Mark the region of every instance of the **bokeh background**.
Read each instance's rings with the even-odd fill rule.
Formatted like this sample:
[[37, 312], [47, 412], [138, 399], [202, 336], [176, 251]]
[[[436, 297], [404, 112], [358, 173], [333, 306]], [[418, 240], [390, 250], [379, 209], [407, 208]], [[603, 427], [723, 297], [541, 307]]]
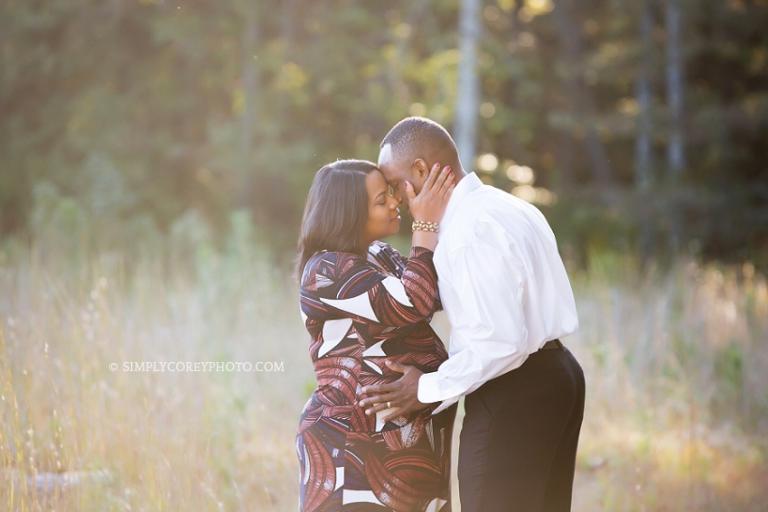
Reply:
[[[296, 510], [298, 468], [292, 442], [299, 412], [314, 384], [291, 271], [304, 198], [316, 168], [346, 156], [376, 160], [380, 138], [401, 117], [423, 114], [444, 124], [457, 138], [465, 165], [485, 181], [536, 204], [551, 221], [576, 294], [582, 329], [566, 340], [587, 374], [587, 402], [575, 482], [574, 511], [765, 510], [768, 499], [768, 2], [764, 0], [426, 0], [377, 2], [331, 1], [1, 0], [0, 5], [0, 508], [4, 510]], [[112, 371], [108, 365], [125, 361], [271, 361], [276, 371], [191, 373]], [[449, 327], [438, 318], [434, 326], [447, 338]], [[391, 242], [406, 251], [406, 233]]]

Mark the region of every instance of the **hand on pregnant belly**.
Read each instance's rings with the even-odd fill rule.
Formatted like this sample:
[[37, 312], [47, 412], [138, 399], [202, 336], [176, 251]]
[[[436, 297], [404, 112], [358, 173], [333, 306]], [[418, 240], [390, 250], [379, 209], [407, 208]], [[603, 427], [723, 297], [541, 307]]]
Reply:
[[391, 383], [369, 385], [362, 388], [361, 395], [365, 397], [359, 403], [360, 407], [365, 408], [367, 416], [382, 411], [387, 410], [382, 420], [387, 421], [393, 418], [406, 415], [428, 406], [418, 401], [417, 395], [419, 378], [423, 373], [417, 367], [397, 363], [393, 361], [386, 361], [387, 366], [394, 371], [403, 374], [401, 378]]

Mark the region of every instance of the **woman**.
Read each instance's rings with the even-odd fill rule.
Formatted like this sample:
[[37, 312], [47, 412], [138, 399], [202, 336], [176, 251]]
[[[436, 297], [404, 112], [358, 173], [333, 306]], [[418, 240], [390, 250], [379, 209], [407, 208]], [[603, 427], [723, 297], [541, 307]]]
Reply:
[[326, 165], [316, 173], [305, 208], [299, 243], [299, 267], [302, 317], [310, 334], [310, 351], [318, 384], [301, 415], [296, 445], [300, 466], [300, 509], [305, 512], [349, 510], [434, 511], [450, 509], [449, 475], [451, 434], [456, 406], [432, 416], [437, 404], [431, 404], [420, 411], [383, 422], [381, 413], [368, 417], [357, 404], [360, 387], [370, 384], [395, 381], [400, 375], [386, 366], [387, 361], [413, 365], [426, 372], [434, 371], [448, 357], [444, 347], [427, 322], [440, 306], [432, 257], [438, 234], [432, 230], [440, 221], [455, 183], [449, 168], [440, 169], [436, 163], [418, 196], [409, 183], [405, 190], [414, 219], [429, 224], [416, 224], [409, 259], [403, 258], [394, 248], [378, 239], [396, 234], [400, 228], [399, 201], [374, 163], [358, 160], [345, 160]]

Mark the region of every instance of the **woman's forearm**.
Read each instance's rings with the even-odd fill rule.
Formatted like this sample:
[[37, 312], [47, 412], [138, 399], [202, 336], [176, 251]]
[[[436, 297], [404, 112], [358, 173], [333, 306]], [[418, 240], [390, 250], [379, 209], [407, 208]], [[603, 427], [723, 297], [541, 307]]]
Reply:
[[438, 241], [438, 235], [436, 232], [420, 231], [414, 231], [412, 237], [412, 246], [417, 246], [426, 248], [434, 252]]

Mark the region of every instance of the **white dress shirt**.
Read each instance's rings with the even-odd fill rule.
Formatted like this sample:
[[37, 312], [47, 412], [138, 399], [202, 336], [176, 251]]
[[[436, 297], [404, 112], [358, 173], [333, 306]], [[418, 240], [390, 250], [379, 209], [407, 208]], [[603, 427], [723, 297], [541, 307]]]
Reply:
[[417, 399], [423, 403], [443, 402], [432, 414], [437, 413], [456, 402], [463, 395], [470, 393], [487, 381], [520, 367], [529, 356], [550, 340], [568, 335], [578, 329], [578, 318], [572, 290], [552, 231], [545, 217], [534, 205], [482, 182], [474, 172], [460, 180], [453, 192], [440, 225], [439, 240], [433, 258], [438, 276], [438, 286], [443, 307], [451, 326], [449, 357], [437, 371], [420, 376]]

